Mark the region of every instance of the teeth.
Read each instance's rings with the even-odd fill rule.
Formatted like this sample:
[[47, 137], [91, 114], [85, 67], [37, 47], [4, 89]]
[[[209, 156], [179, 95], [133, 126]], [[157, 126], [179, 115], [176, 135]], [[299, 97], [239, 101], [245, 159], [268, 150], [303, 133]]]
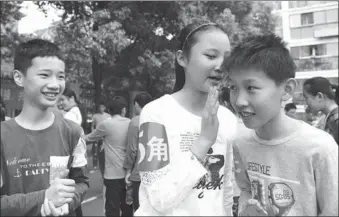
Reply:
[[241, 112], [241, 115], [245, 117], [247, 117], [253, 114], [251, 113], [245, 112]]
[[44, 94], [47, 96], [52, 97], [56, 96], [56, 94], [46, 93]]

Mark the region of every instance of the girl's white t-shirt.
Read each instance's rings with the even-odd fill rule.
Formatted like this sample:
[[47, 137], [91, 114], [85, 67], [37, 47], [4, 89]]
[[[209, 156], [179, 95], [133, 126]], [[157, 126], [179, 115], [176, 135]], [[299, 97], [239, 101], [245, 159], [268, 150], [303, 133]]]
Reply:
[[135, 216], [149, 216], [153, 215], [162, 216], [182, 215], [195, 216], [199, 215], [208, 216], [232, 216], [233, 195], [232, 174], [233, 155], [232, 148], [232, 142], [235, 135], [237, 124], [237, 119], [227, 108], [220, 106], [218, 111], [219, 127], [216, 143], [212, 145], [203, 163], [200, 163], [191, 152], [190, 148], [199, 136], [201, 129], [201, 118], [191, 113], [178, 104], [176, 100], [170, 95], [166, 95], [146, 105], [143, 109], [140, 117], [139, 134], [139, 149], [137, 163], [140, 171], [141, 183], [139, 193], [140, 208], [136, 211]]
[[81, 126], [82, 120], [82, 116], [80, 110], [77, 106], [73, 107], [72, 107], [69, 111], [64, 114], [64, 118], [68, 119], [72, 121], [73, 121]]

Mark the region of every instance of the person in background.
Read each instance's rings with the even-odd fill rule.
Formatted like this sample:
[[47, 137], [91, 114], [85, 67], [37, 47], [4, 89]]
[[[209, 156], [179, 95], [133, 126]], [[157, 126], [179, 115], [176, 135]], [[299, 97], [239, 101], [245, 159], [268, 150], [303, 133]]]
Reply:
[[305, 81], [303, 85], [303, 94], [305, 98], [307, 104], [310, 108], [313, 113], [316, 113], [320, 111], [326, 115], [325, 121], [325, 125], [324, 130], [332, 135], [338, 145], [339, 143], [338, 137], [339, 131], [338, 133], [339, 115], [339, 109], [335, 97], [336, 97], [331, 84], [327, 78], [321, 77], [314, 77]]
[[81, 126], [83, 121], [83, 118], [79, 107], [79, 103], [76, 96], [75, 92], [71, 89], [66, 87], [64, 91], [62, 96], [60, 98], [60, 104], [63, 108], [65, 112], [64, 117], [65, 118], [75, 122], [76, 123]]
[[132, 118], [131, 122], [129, 125], [127, 137], [127, 145], [126, 158], [124, 164], [124, 168], [126, 169], [126, 173], [125, 180], [126, 184], [130, 184], [132, 181], [133, 195], [133, 208], [135, 212], [139, 207], [139, 196], [140, 178], [137, 166], [137, 156], [139, 141], [139, 124], [140, 114], [143, 108], [147, 103], [151, 102], [152, 98], [148, 93], [140, 93], [136, 95], [134, 101], [134, 105], [136, 116]]
[[121, 97], [114, 99], [108, 103], [108, 108], [112, 118], [110, 118], [100, 122], [93, 132], [85, 136], [86, 141], [91, 142], [95, 142], [101, 139], [103, 140], [103, 144], [105, 151], [104, 183], [106, 188], [105, 193], [105, 212], [106, 216], [120, 216], [120, 209], [122, 216], [133, 216], [133, 207], [126, 204], [126, 195], [125, 170], [123, 166], [125, 160], [128, 128], [131, 120], [125, 117], [127, 109], [127, 101]]
[[297, 119], [296, 112], [297, 108], [295, 104], [293, 103], [287, 103], [285, 106], [284, 111], [285, 109], [285, 114], [290, 117], [293, 118]]
[[[96, 167], [99, 160], [99, 168], [102, 175], [103, 175], [104, 169], [104, 150], [102, 146], [102, 140], [100, 140], [96, 143], [93, 143], [92, 151], [93, 155], [93, 166]], [[106, 106], [104, 102], [102, 100], [97, 108], [97, 113], [94, 114], [92, 120], [91, 128], [91, 132], [93, 132], [96, 128], [98, 124], [102, 121], [107, 119], [111, 117], [107, 112], [106, 114]]]

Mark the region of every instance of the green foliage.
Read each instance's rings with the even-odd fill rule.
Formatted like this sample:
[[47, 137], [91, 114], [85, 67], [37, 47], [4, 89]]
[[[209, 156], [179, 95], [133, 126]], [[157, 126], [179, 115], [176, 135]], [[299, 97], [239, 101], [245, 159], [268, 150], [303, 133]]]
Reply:
[[0, 2], [1, 16], [1, 63], [6, 64], [12, 64], [13, 60], [13, 54], [15, 45], [19, 43], [19, 39], [17, 29], [17, 23], [23, 16], [23, 15], [19, 10], [21, 7], [21, 1], [2, 1]]

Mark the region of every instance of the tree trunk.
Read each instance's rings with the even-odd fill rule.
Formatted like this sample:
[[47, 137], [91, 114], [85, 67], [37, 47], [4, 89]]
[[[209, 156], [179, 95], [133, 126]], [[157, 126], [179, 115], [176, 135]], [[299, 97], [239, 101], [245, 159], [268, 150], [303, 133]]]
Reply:
[[[102, 71], [100, 67], [100, 65], [97, 59], [93, 53], [92, 54], [92, 71], [94, 83], [95, 92], [94, 96], [95, 108], [96, 110], [99, 106], [101, 97], [102, 88], [101, 90], [102, 78]], [[97, 31], [98, 31], [99, 27], [97, 22], [94, 22], [93, 27], [92, 26], [93, 33]], [[93, 40], [95, 40], [95, 38], [93, 35]]]

